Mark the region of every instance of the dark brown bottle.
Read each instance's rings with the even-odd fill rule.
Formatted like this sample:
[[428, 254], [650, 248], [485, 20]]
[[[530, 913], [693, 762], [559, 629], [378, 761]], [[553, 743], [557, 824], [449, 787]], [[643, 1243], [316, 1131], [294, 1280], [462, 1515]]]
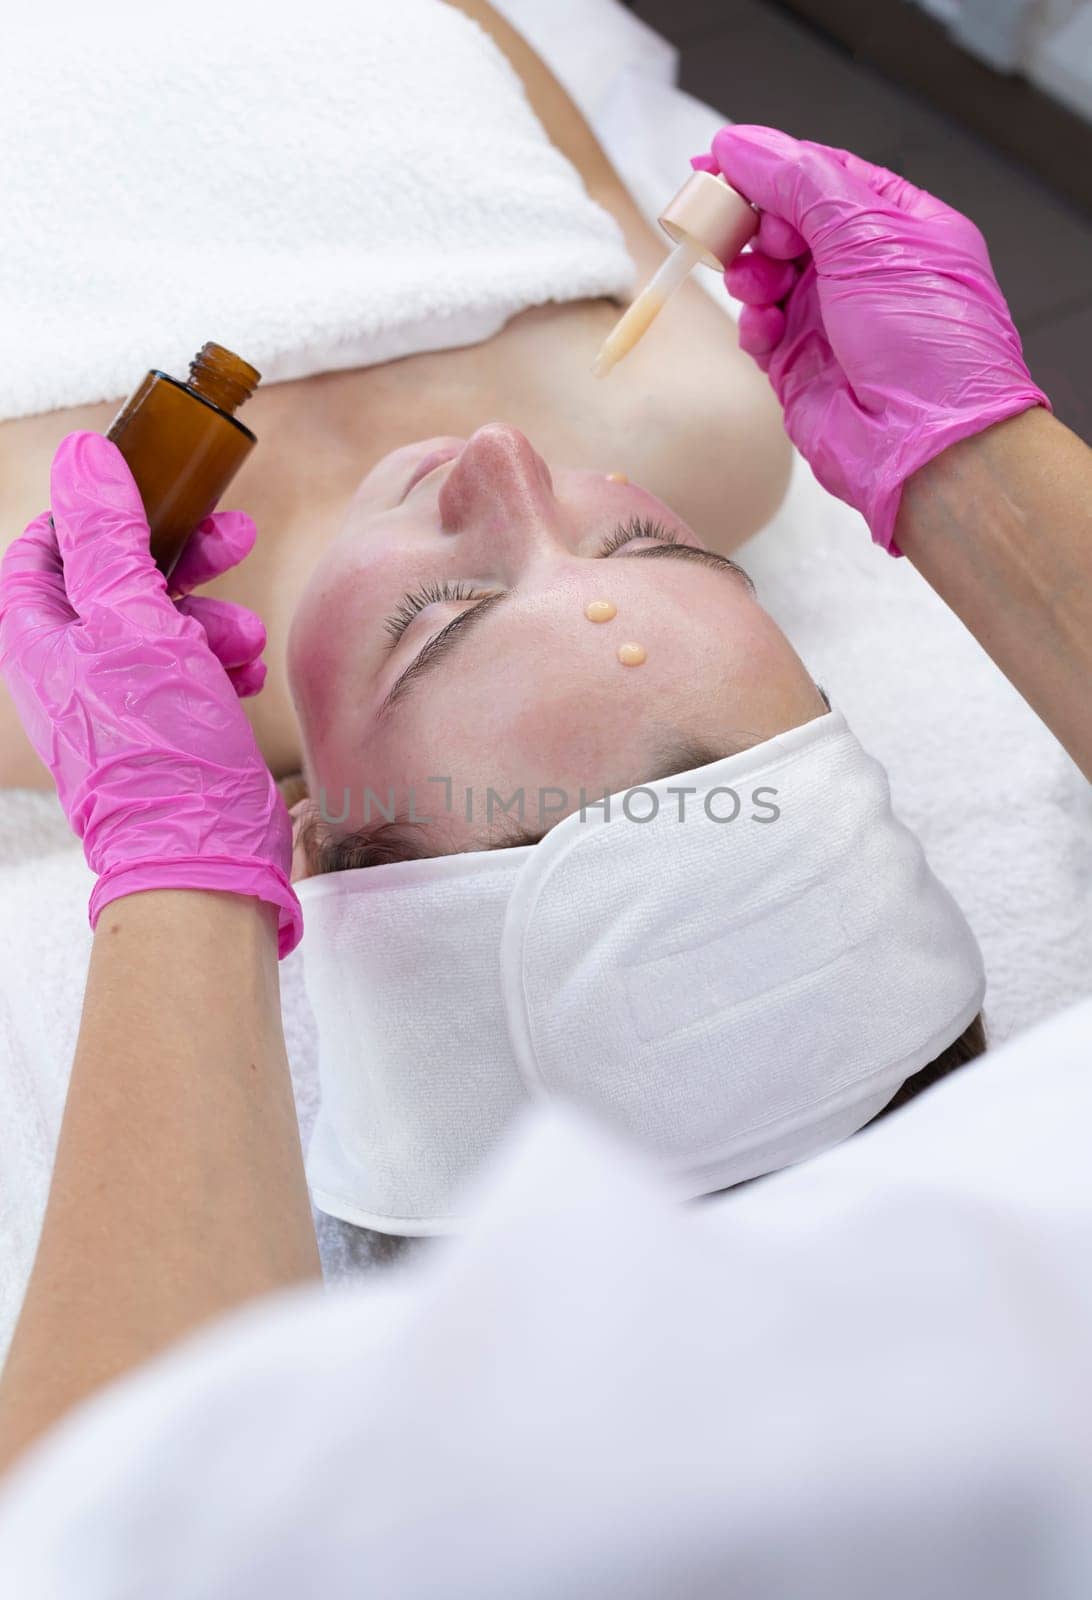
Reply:
[[160, 569], [168, 579], [187, 541], [201, 520], [212, 511], [256, 442], [256, 436], [233, 415], [236, 409], [248, 399], [260, 381], [260, 374], [238, 356], [214, 343], [206, 343], [192, 362], [186, 383], [153, 369], [118, 412], [106, 435], [121, 451], [138, 485], [151, 529], [151, 552]]

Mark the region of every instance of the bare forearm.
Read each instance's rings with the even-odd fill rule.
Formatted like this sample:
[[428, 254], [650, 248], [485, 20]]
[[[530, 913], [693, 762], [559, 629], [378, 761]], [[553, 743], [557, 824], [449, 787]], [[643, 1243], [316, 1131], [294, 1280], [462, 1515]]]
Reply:
[[319, 1267], [280, 1019], [274, 910], [249, 897], [193, 891], [157, 891], [128, 896], [103, 910], [95, 937], [80, 1032], [42, 1236], [24, 1307], [0, 1387], [0, 1466], [87, 1392], [145, 1359], [203, 1321], [253, 1296], [318, 1274]]
[[1092, 780], [1092, 451], [1040, 407], [995, 426], [951, 448], [908, 480], [895, 533], [899, 546], [964, 623], [1083, 770]]

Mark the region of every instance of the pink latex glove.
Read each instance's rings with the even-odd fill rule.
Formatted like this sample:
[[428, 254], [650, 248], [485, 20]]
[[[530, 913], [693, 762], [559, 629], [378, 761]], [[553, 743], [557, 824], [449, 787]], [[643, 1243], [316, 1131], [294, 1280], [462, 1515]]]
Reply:
[[[259, 897], [279, 908], [279, 955], [293, 950], [303, 932], [300, 905], [290, 883], [291, 821], [237, 698], [261, 688], [265, 634], [259, 619], [243, 608], [203, 597], [172, 599], [150, 553], [148, 524], [135, 482], [118, 448], [97, 433], [72, 433], [61, 442], [51, 468], [51, 506], [9, 547], [0, 570], [0, 666], [27, 734], [54, 777], [61, 804], [98, 879], [89, 907], [92, 928], [109, 901], [134, 892], [170, 887], [217, 890]], [[210, 516], [194, 535], [171, 579], [172, 590], [185, 590], [226, 570], [244, 557], [254, 541], [253, 523], [240, 512]]]
[[799, 140], [765, 127], [738, 125], [716, 133], [710, 154], [693, 158], [694, 167], [720, 173], [763, 213], [751, 250], [739, 256], [724, 275], [728, 292], [746, 304], [740, 320], [740, 344], [767, 372], [784, 411], [787, 431], [825, 488], [862, 512], [876, 542], [897, 557], [893, 536], [903, 485], [915, 471], [954, 443], [1035, 405], [1051, 406], [1024, 365], [1019, 337], [994, 276], [983, 236], [969, 219], [906, 181], [845, 151]]

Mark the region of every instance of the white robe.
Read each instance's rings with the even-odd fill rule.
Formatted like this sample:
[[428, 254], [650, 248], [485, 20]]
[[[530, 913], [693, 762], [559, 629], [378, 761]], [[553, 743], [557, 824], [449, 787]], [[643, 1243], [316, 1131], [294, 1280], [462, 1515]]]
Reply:
[[536, 1597], [853, 1597], [1074, 1600], [1092, 1593], [1092, 1273], [1092, 1072], [1092, 1001], [1086, 1001], [958, 1073], [903, 1111], [820, 1158], [725, 1197], [680, 1208], [637, 1154], [562, 1106], [540, 1111], [507, 1137], [473, 1195], [476, 1227], [366, 1284], [279, 1296], [246, 1309], [86, 1403], [28, 1457], [0, 1503], [0, 1572], [18, 1600], [234, 1596]]

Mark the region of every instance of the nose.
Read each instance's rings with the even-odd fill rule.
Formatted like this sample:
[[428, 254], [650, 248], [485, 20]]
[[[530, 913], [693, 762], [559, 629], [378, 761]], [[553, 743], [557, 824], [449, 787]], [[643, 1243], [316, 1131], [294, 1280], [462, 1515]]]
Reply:
[[489, 422], [469, 437], [439, 492], [438, 507], [443, 531], [460, 536], [467, 544], [481, 542], [482, 551], [519, 553], [553, 537], [557, 510], [550, 470], [522, 432], [507, 424]]

